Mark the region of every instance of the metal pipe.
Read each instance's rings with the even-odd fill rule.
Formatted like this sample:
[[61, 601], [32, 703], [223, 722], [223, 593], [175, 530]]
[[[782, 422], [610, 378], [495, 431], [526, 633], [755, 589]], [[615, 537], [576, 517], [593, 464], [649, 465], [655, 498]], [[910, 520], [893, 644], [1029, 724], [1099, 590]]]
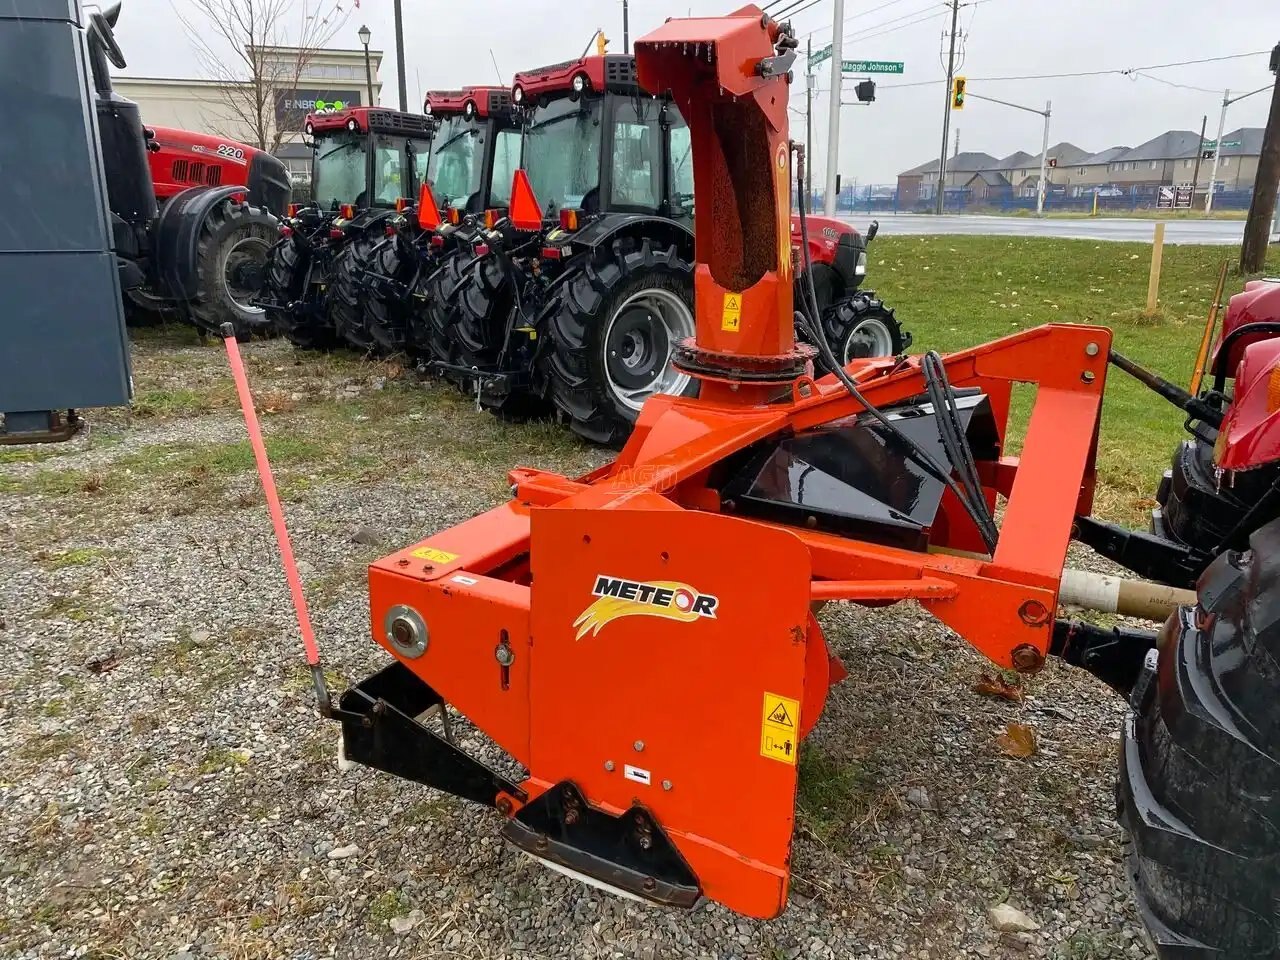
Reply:
[[1195, 591], [1175, 588], [1139, 580], [1133, 580], [1072, 568], [1064, 568], [1059, 589], [1059, 605], [1162, 622], [1180, 606], [1197, 604]]
[[1227, 112], [1230, 102], [1230, 89], [1225, 89], [1224, 93], [1215, 147], [1210, 179], [1204, 208], [1206, 213], [1211, 212], [1214, 192], [1218, 173]]

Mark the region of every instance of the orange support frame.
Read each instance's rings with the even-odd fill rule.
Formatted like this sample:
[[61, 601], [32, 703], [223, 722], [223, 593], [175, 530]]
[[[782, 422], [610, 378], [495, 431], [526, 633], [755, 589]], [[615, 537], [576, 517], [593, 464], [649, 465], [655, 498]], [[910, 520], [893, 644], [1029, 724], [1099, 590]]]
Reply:
[[[984, 469], [989, 495], [1006, 498], [999, 543], [990, 558], [908, 550], [726, 515], [706, 480], [709, 468], [761, 438], [825, 424], [858, 412], [858, 405], [834, 379], [799, 381], [788, 401], [742, 408], [666, 396], [651, 400], [619, 460], [579, 480], [533, 470], [513, 470], [514, 500], [379, 561], [369, 569], [373, 637], [530, 770], [523, 787], [532, 800], [558, 781], [573, 780], [597, 808], [617, 814], [642, 798], [699, 877], [705, 894], [745, 914], [772, 917], [785, 905], [795, 766], [761, 753], [761, 699], [767, 695], [798, 703], [797, 736], [816, 722], [827, 687], [825, 640], [807, 612], [814, 601], [890, 602], [913, 598], [1001, 667], [1012, 667], [1019, 647], [1047, 655], [1060, 575], [1075, 515], [1089, 510], [1094, 480], [1094, 459], [1110, 334], [1105, 328], [1057, 325], [1032, 330], [946, 358], [951, 384], [1005, 396], [1015, 381], [1038, 386], [1020, 458], [1004, 457]], [[593, 607], [597, 576], [715, 597], [714, 617], [661, 615], [622, 599], [618, 609]], [[881, 360], [850, 368], [869, 401], [883, 407], [924, 392], [923, 376], [915, 361], [896, 369]], [[393, 604], [412, 605], [431, 627], [426, 654], [406, 659], [377, 627]], [[956, 504], [943, 503], [948, 536], [929, 545], [947, 551], [964, 522]], [[505, 674], [493, 657], [500, 636], [507, 639], [515, 659]], [[647, 786], [616, 774], [629, 766], [649, 772]], [[996, 421], [1002, 443], [1006, 432], [1007, 402]]]

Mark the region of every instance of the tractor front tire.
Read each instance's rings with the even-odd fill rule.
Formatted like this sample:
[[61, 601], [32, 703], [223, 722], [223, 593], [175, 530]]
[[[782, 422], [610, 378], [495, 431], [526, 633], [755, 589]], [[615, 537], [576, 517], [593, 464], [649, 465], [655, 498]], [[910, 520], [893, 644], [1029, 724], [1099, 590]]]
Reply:
[[329, 318], [336, 335], [361, 353], [372, 354], [376, 345], [367, 317], [362, 272], [365, 266], [372, 258], [375, 242], [372, 238], [361, 236], [350, 240], [334, 259], [328, 301]]
[[250, 305], [250, 300], [261, 292], [273, 246], [279, 237], [279, 222], [272, 214], [256, 206], [228, 199], [214, 206], [202, 224], [197, 242], [197, 293], [184, 304], [192, 323], [206, 333], [219, 334], [224, 323], [232, 322], [237, 338], [246, 339], [256, 333], [269, 333], [270, 323], [263, 308]]
[[304, 307], [303, 311], [287, 307], [273, 308], [267, 311], [275, 329], [297, 348], [309, 350], [328, 350], [337, 345], [338, 340], [323, 311], [305, 312], [310, 254], [291, 238], [284, 238], [275, 247], [268, 262], [265, 289], [267, 298], [277, 303]]
[[[869, 291], [857, 291], [838, 300], [822, 312], [823, 329], [832, 352], [842, 366], [857, 358], [900, 355], [911, 343], [910, 335], [904, 333], [891, 308], [887, 307]], [[819, 375], [832, 372], [820, 356], [814, 361]]]
[[1117, 800], [1118, 816], [1129, 837], [1128, 868], [1140, 909], [1161, 960], [1246, 960], [1280, 955], [1280, 520], [1256, 530], [1246, 552], [1228, 552], [1213, 562], [1199, 579], [1197, 607], [1180, 609], [1163, 629], [1159, 651], [1152, 653], [1133, 692], [1123, 734]]
[[584, 262], [567, 267], [576, 272], [561, 284], [551, 311], [552, 352], [550, 365], [553, 399], [577, 434], [597, 444], [620, 448], [630, 434], [644, 400], [658, 391], [688, 396], [696, 393], [697, 381], [670, 366], [674, 348], [681, 339], [694, 336], [693, 301], [693, 266], [674, 245], [656, 248], [649, 239], [635, 243], [623, 240], [581, 256]]

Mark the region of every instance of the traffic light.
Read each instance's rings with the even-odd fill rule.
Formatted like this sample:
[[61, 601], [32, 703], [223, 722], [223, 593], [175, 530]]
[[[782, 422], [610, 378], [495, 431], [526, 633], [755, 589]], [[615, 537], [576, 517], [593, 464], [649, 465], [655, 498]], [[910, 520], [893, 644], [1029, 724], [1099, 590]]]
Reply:
[[874, 102], [876, 98], [876, 86], [873, 80], [865, 80], [858, 83], [855, 88], [856, 97], [859, 102], [866, 103]]
[[960, 110], [964, 109], [966, 80], [965, 76], [955, 76], [953, 79], [951, 105], [953, 110]]

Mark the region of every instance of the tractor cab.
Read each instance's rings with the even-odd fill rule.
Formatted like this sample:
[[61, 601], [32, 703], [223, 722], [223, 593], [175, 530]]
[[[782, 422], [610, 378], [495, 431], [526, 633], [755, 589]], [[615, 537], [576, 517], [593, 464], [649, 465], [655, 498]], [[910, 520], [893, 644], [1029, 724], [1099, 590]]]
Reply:
[[524, 131], [524, 167], [545, 216], [575, 230], [578, 221], [604, 213], [645, 214], [689, 222], [692, 216], [692, 173], [689, 131], [670, 99], [648, 95], [637, 83], [633, 56], [605, 55], [585, 58], [516, 74], [511, 99], [521, 111]]
[[437, 148], [432, 158], [428, 177], [434, 196], [448, 222], [456, 224], [468, 215], [478, 215], [489, 209], [508, 207], [510, 200], [510, 189], [514, 172], [521, 164], [520, 130], [514, 124], [509, 90], [499, 87], [471, 86], [455, 91], [431, 91], [425, 97], [424, 112], [438, 123]]
[[429, 117], [369, 107], [358, 107], [339, 111], [311, 113], [307, 116], [304, 130], [313, 143], [312, 190], [314, 205], [324, 212], [342, 212], [345, 206], [354, 210], [395, 209], [399, 200], [416, 197], [419, 184], [427, 173], [434, 134], [434, 122]]

